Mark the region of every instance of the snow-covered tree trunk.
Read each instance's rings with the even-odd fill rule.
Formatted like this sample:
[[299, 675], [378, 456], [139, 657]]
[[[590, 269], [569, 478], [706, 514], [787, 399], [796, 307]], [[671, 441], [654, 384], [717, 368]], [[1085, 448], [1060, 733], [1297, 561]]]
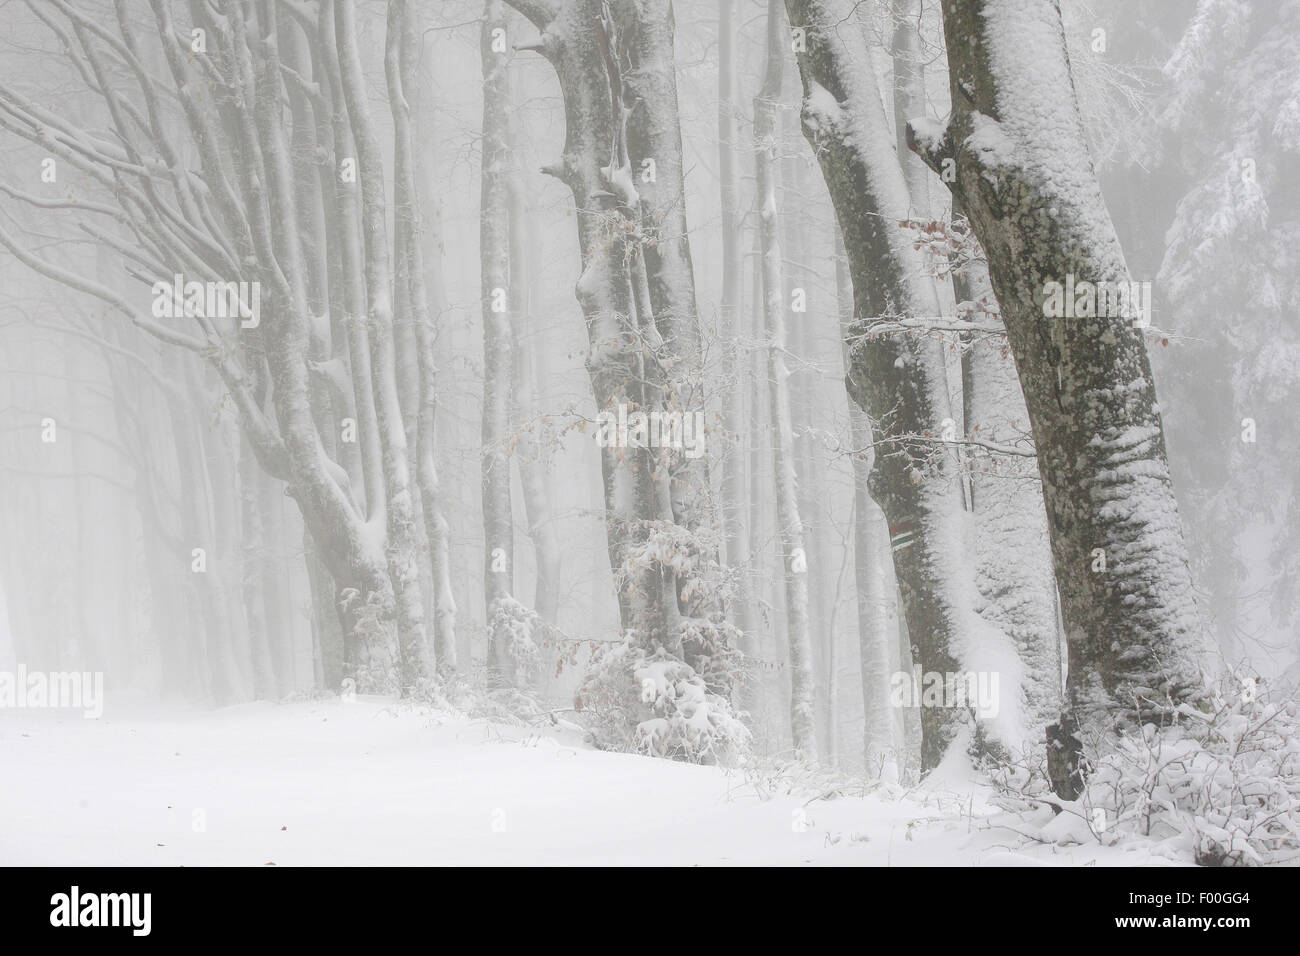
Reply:
[[265, 601], [265, 583], [263, 575], [264, 541], [261, 516], [259, 487], [263, 476], [250, 450], [245, 447], [239, 457], [239, 472], [241, 515], [241, 575], [242, 597], [249, 636], [250, 669], [254, 698], [260, 700], [277, 699], [280, 693], [271, 656]]
[[372, 375], [377, 423], [383, 456], [384, 490], [387, 499], [386, 520], [386, 559], [394, 595], [399, 648], [400, 690], [407, 693], [426, 672], [423, 598], [419, 586], [419, 571], [406, 439], [397, 390], [393, 330], [392, 272], [387, 237], [387, 212], [382, 155], [370, 111], [356, 41], [354, 0], [334, 0], [335, 38], [337, 46], [340, 78], [357, 153], [357, 169], [361, 195]]
[[[891, 660], [897, 656], [898, 634], [895, 603], [884, 565], [888, 551], [883, 515], [868, 492], [871, 468], [871, 428], [864, 412], [851, 399], [848, 404], [854, 487], [853, 533], [855, 580], [864, 720], [864, 757], [867, 774], [897, 783], [901, 771], [896, 724], [901, 725], [902, 716], [893, 705]], [[840, 322], [846, 337], [850, 333], [854, 315], [851, 280], [843, 243], [836, 233], [836, 284]]]
[[[665, 376], [664, 403], [668, 409], [690, 414], [704, 406], [703, 343], [698, 314], [686, 208], [683, 153], [674, 57], [675, 16], [671, 0], [616, 0], [611, 5], [626, 63], [620, 63], [623, 100], [628, 110], [626, 133], [628, 157], [638, 196], [648, 302], [660, 343], [655, 351]], [[695, 533], [712, 531], [716, 520], [709, 485], [709, 455], [689, 456], [671, 455], [669, 488], [672, 520]], [[702, 615], [715, 608], [716, 596], [706, 587], [693, 588], [682, 574], [677, 590], [695, 592], [682, 608], [687, 614]], [[697, 543], [707, 554], [714, 550], [712, 533]]]
[[1050, 284], [1114, 283], [1128, 294], [1131, 277], [1099, 190], [1082, 129], [1058, 5], [1017, 0], [949, 0], [943, 8], [953, 106], [946, 130], [922, 122], [909, 129], [909, 142], [941, 176], [946, 175], [984, 248], [1033, 428], [1069, 647], [1069, 692], [1083, 718], [1111, 719], [1116, 711], [1147, 717], [1200, 692], [1206, 650], [1166, 458], [1160, 412], [1137, 316], [1111, 298], [1109, 312], [1130, 313], [1093, 318], [1097, 303], [1080, 292], [1068, 318], [1052, 304]]
[[776, 673], [775, 663], [784, 656], [782, 635], [782, 578], [779, 566], [774, 564], [777, 534], [772, 505], [774, 498], [771, 469], [767, 350], [760, 345], [766, 340], [760, 230], [752, 229], [752, 248], [746, 258], [749, 269], [750, 292], [743, 329], [746, 339], [753, 344], [747, 351], [743, 365], [748, 381], [747, 400], [748, 438], [747, 471], [749, 482], [747, 520], [750, 531], [752, 572], [750, 579], [755, 610], [755, 654], [759, 662], [755, 670], [755, 687], [750, 703], [756, 705], [751, 721], [765, 739], [782, 740], [790, 724], [785, 714], [788, 695], [784, 673]]
[[[392, 685], [394, 654], [390, 645], [394, 612], [394, 590], [382, 548], [383, 530], [376, 534], [359, 519], [326, 454], [315, 427], [307, 362], [312, 327], [300, 239], [293, 214], [294, 200], [284, 138], [270, 97], [257, 99], [248, 38], [249, 26], [239, 9], [231, 10], [231, 48], [226, 66], [231, 78], [247, 91], [248, 99], [261, 105], [255, 117], [245, 106], [232, 117], [246, 161], [236, 164], [242, 188], [241, 205], [228, 211], [232, 223], [246, 223], [247, 241], [263, 268], [262, 279], [272, 301], [268, 309], [279, 319], [265, 326], [262, 334], [291, 489], [317, 541], [324, 542], [335, 579], [346, 583], [346, 620], [352, 633], [361, 686], [380, 691]], [[190, 102], [192, 133], [200, 143], [214, 144], [218, 140], [200, 106]], [[256, 430], [258, 458], [275, 475], [277, 448]], [[163, 44], [178, 83], [185, 82], [187, 68], [177, 44]], [[165, 4], [153, 4], [163, 36], [176, 35]], [[367, 480], [367, 492], [376, 507], [382, 507], [385, 489], [377, 479], [373, 488]], [[328, 50], [330, 80], [342, 90], [333, 43]], [[261, 82], [275, 85], [281, 71], [263, 66]], [[262, 156], [266, 182], [247, 157]], [[242, 407], [246, 427], [258, 426], [252, 411]], [[276, 215], [272, 218], [262, 204], [268, 192]], [[239, 394], [239, 378], [228, 374], [222, 376]], [[224, 183], [219, 165], [209, 173], [217, 183]], [[359, 375], [370, 359], [354, 364], [353, 373]], [[344, 200], [356, 202], [352, 190], [343, 189]], [[321, 21], [329, 20], [332, 40], [333, 17], [323, 15]], [[334, 101], [341, 110], [342, 94]], [[270, 267], [278, 259], [281, 269]]]
[[[540, 39], [526, 46], [545, 56], [556, 69], [565, 103], [566, 135], [562, 157], [542, 169], [568, 185], [574, 196], [582, 269], [575, 291], [587, 322], [589, 349], [587, 364], [598, 412], [608, 416], [655, 411], [654, 399], [662, 392], [662, 373], [653, 351], [658, 339], [652, 316], [642, 314], [649, 304], [638, 224], [639, 201], [627, 154], [625, 130], [626, 108], [621, 94], [616, 35], [603, 0], [508, 0], [540, 30]], [[680, 647], [675, 575], [645, 546], [668, 510], [654, 449], [606, 441], [601, 448], [608, 550], [616, 581], [623, 629], [648, 649], [660, 644], [674, 652]], [[635, 289], [639, 273], [642, 294], [640, 303]]]
[[[830, 533], [826, 523], [827, 490], [824, 465], [819, 460], [817, 379], [820, 366], [815, 351], [812, 324], [816, 322], [819, 278], [809, 266], [813, 247], [809, 234], [806, 204], [812, 201], [806, 155], [802, 152], [798, 114], [782, 109], [777, 118], [778, 154], [785, 157], [779, 165], [782, 250], [789, 315], [787, 352], [794, 367], [789, 383], [789, 393], [798, 507], [806, 548], [810, 640], [812, 648], [817, 725], [825, 759], [833, 766], [835, 757], [834, 717], [831, 696], [834, 691], [834, 638], [830, 624], [835, 616]], [[804, 312], [795, 312], [792, 302], [798, 288]]]
[[747, 430], [744, 413], [742, 346], [740, 332], [740, 315], [744, 263], [739, 211], [739, 179], [737, 167], [736, 0], [719, 0], [719, 83], [718, 134], [722, 256], [722, 289], [719, 309], [722, 345], [722, 390], [723, 424], [727, 445], [723, 452], [719, 512], [725, 540], [725, 562], [734, 578], [734, 596], [731, 603], [732, 620], [741, 632], [744, 650], [750, 658], [758, 657], [751, 580], [751, 530], [749, 526], [745, 451]]
[[554, 514], [554, 495], [550, 461], [536, 430], [541, 429], [538, 389], [539, 346], [532, 297], [533, 270], [540, 251], [533, 222], [536, 213], [527, 202], [515, 148], [512, 143], [510, 178], [510, 271], [511, 275], [510, 316], [514, 364], [512, 416], [517, 429], [521, 428], [515, 454], [536, 571], [533, 608], [542, 624], [553, 628], [557, 624], [560, 598], [562, 551]]
[[[364, 577], [378, 580], [376, 539], [382, 540], [386, 509], [382, 454], [371, 371], [370, 333], [365, 320], [366, 302], [359, 201], [355, 180], [341, 175], [341, 161], [354, 159], [355, 149], [343, 88], [334, 18], [329, 8], [323, 8], [317, 24], [316, 61], [328, 105], [330, 142], [336, 160], [328, 185], [322, 183], [321, 190], [327, 218], [331, 223], [331, 311], [339, 316], [336, 324], [343, 333], [328, 364], [312, 366], [314, 372], [333, 381], [343, 420], [354, 423], [354, 439], [339, 441], [351, 466], [349, 488], [351, 500], [364, 516], [364, 530], [359, 536], [369, 550]], [[385, 644], [393, 613], [391, 582], [381, 583], [377, 591], [361, 586], [354, 575], [334, 573], [340, 586], [337, 601], [345, 625], [344, 658], [360, 689], [373, 690], [369, 683], [391, 655]]]
[[343, 638], [340, 620], [336, 604], [337, 585], [322, 561], [318, 547], [304, 528], [303, 545], [307, 565], [312, 605], [311, 622], [314, 649], [315, 687], [332, 690], [340, 686], [343, 676]]
[[[420, 212], [418, 239], [423, 268], [415, 268], [410, 275], [412, 301], [417, 313], [415, 328], [420, 374], [420, 405], [418, 427], [417, 469], [433, 582], [433, 626], [434, 652], [438, 673], [448, 673], [457, 667], [456, 621], [457, 606], [451, 581], [449, 528], [445, 515], [436, 454], [437, 369], [435, 349], [436, 319], [443, 311], [445, 285], [442, 270], [441, 208], [438, 193], [441, 183], [434, 163], [436, 137], [431, 118], [433, 110], [423, 110], [414, 135], [419, 143], [416, 164], [422, 189], [414, 189]], [[403, 87], [432, 89], [431, 55], [420, 56], [420, 43], [410, 25], [402, 55]]]
[[935, 184], [932, 175], [921, 159], [906, 149], [904, 124], [913, 117], [925, 115], [927, 110], [925, 56], [922, 50], [921, 18], [923, 10], [921, 0], [892, 0], [893, 31], [890, 48], [893, 74], [892, 101], [899, 160], [912, 204], [911, 211], [913, 216], [926, 217], [932, 215]]
[[783, 269], [775, 173], [779, 139], [776, 114], [780, 93], [787, 34], [780, 0], [769, 0], [766, 63], [763, 81], [754, 103], [754, 133], [757, 199], [760, 215], [762, 288], [773, 473], [775, 477], [776, 509], [786, 607], [791, 689], [791, 726], [795, 751], [806, 760], [817, 759], [815, 692], [808, 601], [808, 575], [804, 533], [798, 506], [787, 368], [785, 362], [786, 339]]
[[[974, 615], [964, 582], [963, 503], [955, 455], [933, 443], [952, 416], [942, 347], [930, 337], [908, 337], [905, 323], [939, 315], [939, 297], [911, 240], [897, 225], [908, 217], [911, 202], [895, 148], [894, 127], [885, 114], [866, 35], [858, 20], [855, 0], [786, 0], [803, 84], [803, 128], [823, 170], [849, 259], [856, 315], [846, 385], [871, 420], [876, 451], [870, 491], [888, 519], [894, 563], [908, 629], [919, 651], [921, 671], [928, 674], [957, 674]], [[927, 707], [922, 710], [924, 769], [937, 765], [954, 736], [961, 715], [956, 707]]]
[[432, 551], [429, 544], [418, 465], [421, 404], [421, 376], [417, 324], [427, 320], [427, 309], [419, 310], [413, 298], [412, 273], [420, 268], [418, 195], [415, 190], [413, 116], [419, 110], [419, 83], [407, 83], [403, 73], [408, 58], [407, 49], [414, 44], [413, 31], [407, 4], [399, 0], [388, 5], [383, 66], [393, 127], [393, 335], [395, 362], [395, 380], [408, 457], [412, 527], [426, 626], [423, 671], [432, 674], [436, 669], [436, 658], [426, 636], [434, 619]]
[[403, 360], [412, 365], [404, 387], [414, 391], [411, 401], [402, 403], [414, 420], [406, 423], [408, 436], [413, 437], [419, 504], [418, 512], [425, 533], [416, 539], [427, 551], [428, 575], [433, 592], [426, 597], [433, 610], [433, 646], [424, 649], [433, 662], [426, 661], [424, 669], [427, 677], [437, 670], [445, 672], [455, 667], [454, 643], [455, 607], [447, 564], [446, 526], [434, 457], [433, 420], [436, 406], [433, 337], [425, 277], [422, 209], [417, 173], [416, 135], [411, 113], [419, 95], [417, 39], [409, 0], [392, 0], [389, 6], [385, 66], [389, 100], [394, 124], [394, 221], [397, 255], [394, 275], [397, 300], [403, 305], [410, 334], [405, 346], [413, 352]]
[[511, 383], [515, 361], [510, 309], [518, 303], [518, 293], [512, 295], [510, 198], [509, 179], [511, 170], [509, 112], [512, 107], [508, 71], [509, 49], [505, 41], [505, 9], [500, 0], [487, 0], [480, 34], [483, 104], [481, 151], [480, 250], [481, 309], [483, 326], [484, 376], [480, 463], [484, 540], [484, 582], [489, 644], [487, 656], [490, 682], [495, 686], [512, 686], [515, 680], [508, 630], [492, 625], [514, 594], [514, 533], [511, 485], [511, 452], [514, 403]]
[[[981, 638], [979, 655], [967, 655], [966, 668], [998, 672], [1000, 681], [998, 713], [981, 725], [981, 739], [1015, 750], [1040, 737], [1038, 730], [1059, 716], [1061, 701], [1060, 661], [1054, 592], [1044, 510], [1032, 448], [1021, 445], [1021, 455], [965, 455], [973, 535], [972, 545], [978, 613], [991, 628]], [[1028, 433], [1028, 422], [1014, 366], [1002, 337], [986, 331], [967, 337], [962, 353], [962, 423], [967, 440], [1001, 443], [1011, 447]], [[918, 0], [895, 0], [892, 49], [894, 72], [894, 114], [900, 157], [912, 202], [912, 215], [922, 221], [942, 220], [947, 193], [923, 160], [906, 147], [906, 123], [926, 112], [926, 67], [922, 51], [921, 6]], [[951, 281], [937, 281], [944, 315], [994, 329], [1000, 322], [982, 254], [974, 241], [950, 271]]]
[[[1034, 459], [996, 454], [972, 459], [971, 489], [976, 581], [981, 600], [977, 608], [982, 618], [1013, 641], [1021, 666], [1019, 689], [1022, 719], [1017, 721], [1026, 738], [1040, 739], [1039, 730], [1058, 718], [1063, 704], [1062, 666], [1050, 548], [1040, 482]], [[964, 423], [968, 440], [1016, 448], [1029, 433], [1029, 422], [1014, 363], [1004, 339], [997, 335], [973, 334], [963, 357]], [[985, 327], [1001, 323], [984, 261], [976, 259], [955, 280], [957, 296], [965, 306], [961, 316]], [[1019, 748], [1026, 740], [1002, 739], [1000, 743]], [[1009, 675], [1003, 675], [1003, 690], [1009, 690]]]

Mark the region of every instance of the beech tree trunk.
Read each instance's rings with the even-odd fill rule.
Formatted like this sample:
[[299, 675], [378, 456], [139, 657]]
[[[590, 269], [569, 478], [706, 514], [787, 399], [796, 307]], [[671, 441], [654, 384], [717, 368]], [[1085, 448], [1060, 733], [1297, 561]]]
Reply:
[[[431, 109], [421, 113], [425, 120], [412, 134], [420, 145], [415, 164], [423, 189], [414, 189], [415, 209], [423, 214], [415, 224], [417, 231], [415, 247], [422, 251], [421, 260], [410, 272], [411, 298], [416, 313], [415, 330], [419, 357], [420, 391], [417, 470], [430, 557], [433, 592], [430, 599], [434, 609], [434, 653], [439, 674], [446, 674], [457, 667], [456, 617], [457, 607], [451, 581], [449, 530], [445, 517], [436, 454], [437, 369], [434, 345], [437, 326], [435, 317], [443, 313], [444, 295], [442, 260], [441, 206], [438, 197], [439, 180], [432, 173], [436, 138], [430, 121]], [[402, 7], [406, 25], [402, 50], [402, 88], [431, 89], [430, 55], [422, 57], [410, 18], [410, 5]], [[416, 64], [423, 59], [423, 70]]]
[[[647, 297], [659, 342], [655, 357], [664, 370], [664, 407], [688, 413], [704, 408], [703, 355], [687, 220], [681, 128], [677, 93], [674, 50], [675, 16], [671, 0], [618, 0], [611, 5], [626, 63], [619, 63], [627, 112], [627, 154], [638, 196]], [[679, 454], [665, 457], [670, 467], [671, 519], [694, 532], [711, 530], [715, 520], [709, 484], [708, 456], [691, 457]], [[681, 607], [684, 614], [701, 615], [712, 609], [716, 598], [703, 586]], [[688, 581], [677, 581], [679, 593], [689, 587]]]
[[[982, 601], [977, 608], [982, 618], [1012, 639], [1022, 666], [1019, 705], [1024, 729], [1044, 727], [1058, 718], [1064, 701], [1054, 579], [1041, 486], [1035, 459], [996, 454], [972, 459], [971, 490], [975, 540], [976, 584]], [[968, 439], [1015, 447], [1029, 432], [1029, 422], [1014, 363], [1004, 339], [995, 335], [973, 334], [963, 358], [964, 423]], [[1001, 323], [984, 262], [974, 261], [955, 283], [959, 299], [971, 307], [962, 316], [985, 326]], [[1026, 741], [1004, 739], [1000, 743], [1018, 748]]]
[[386, 499], [387, 565], [394, 595], [399, 651], [399, 683], [402, 693], [408, 693], [427, 672], [423, 602], [419, 587], [419, 569], [405, 430], [397, 391], [393, 328], [392, 271], [388, 248], [386, 203], [382, 156], [368, 105], [356, 42], [355, 12], [352, 0], [334, 0], [335, 30], [341, 80], [356, 149], [361, 196], [372, 376], [378, 430], [383, 459], [384, 491]]
[[484, 376], [480, 465], [484, 542], [484, 583], [489, 642], [487, 656], [490, 685], [501, 687], [512, 686], [515, 679], [509, 628], [496, 626], [497, 617], [507, 611], [503, 604], [514, 599], [514, 533], [511, 482], [511, 445], [514, 404], [511, 382], [515, 366], [514, 343], [510, 312], [519, 302], [512, 286], [511, 261], [510, 157], [509, 112], [512, 105], [507, 67], [510, 55], [505, 39], [505, 9], [500, 0], [487, 0], [479, 37], [483, 80], [483, 114], [481, 151], [480, 254], [481, 309], [483, 329]]
[[[640, 208], [627, 148], [626, 115], [617, 60], [617, 32], [602, 0], [568, 0], [564, 3], [509, 1], [540, 30], [540, 39], [524, 47], [544, 55], [556, 69], [565, 103], [566, 137], [561, 159], [542, 168], [569, 186], [573, 194], [583, 268], [575, 290], [587, 323], [589, 346], [587, 364], [598, 412], [618, 416], [620, 408], [647, 413], [662, 408], [663, 374], [655, 352], [659, 336], [649, 311], [649, 291], [638, 226]], [[671, 509], [655, 449], [606, 445], [601, 450], [608, 550], [617, 590], [623, 629], [640, 645], [680, 653], [681, 640], [675, 574], [645, 552], [644, 545]]]
[[775, 478], [776, 510], [785, 591], [791, 683], [791, 725], [795, 752], [804, 759], [817, 759], [815, 687], [808, 601], [808, 560], [798, 504], [787, 368], [784, 358], [786, 348], [785, 299], [779, 217], [775, 178], [779, 139], [776, 112], [780, 94], [786, 36], [781, 0], [769, 0], [766, 65], [762, 85], [754, 103], [754, 128], [757, 196], [760, 212], [761, 266], [773, 470]]
[[920, 122], [909, 128], [909, 144], [947, 179], [983, 246], [1033, 427], [1069, 649], [1069, 694], [1082, 719], [1155, 718], [1175, 702], [1199, 695], [1207, 650], [1169, 474], [1161, 418], [1144, 343], [1134, 315], [1093, 317], [1080, 296], [1081, 317], [1048, 317], [1049, 282], [1129, 282], [1131, 278], [1098, 186], [1083, 133], [1058, 6], [993, 0], [948, 0], [943, 11], [954, 109], [945, 130]]
[[725, 540], [725, 561], [733, 578], [732, 619], [742, 634], [742, 646], [749, 659], [759, 656], [751, 579], [751, 531], [748, 519], [746, 468], [747, 427], [744, 418], [745, 403], [741, 385], [742, 349], [739, 318], [741, 306], [744, 263], [739, 211], [739, 178], [737, 170], [736, 77], [736, 0], [719, 0], [719, 94], [718, 123], [722, 258], [722, 291], [719, 309], [723, 355], [722, 359], [723, 421], [726, 445], [723, 451], [720, 516]]
[[[890, 665], [897, 656], [898, 634], [895, 603], [883, 564], [889, 551], [884, 518], [869, 492], [871, 465], [871, 428], [864, 412], [851, 399], [848, 404], [854, 485], [853, 544], [864, 720], [864, 757], [867, 774], [895, 783], [901, 779], [900, 747], [902, 716], [892, 705], [891, 679], [896, 669]], [[853, 320], [852, 286], [842, 240], [836, 235], [836, 284], [841, 328], [849, 334]]]
[[557, 624], [560, 598], [562, 551], [554, 516], [554, 497], [551, 463], [535, 432], [540, 428], [538, 390], [541, 343], [537, 335], [537, 324], [531, 297], [534, 267], [540, 250], [535, 227], [536, 213], [527, 202], [512, 131], [512, 145], [509, 181], [510, 199], [510, 322], [514, 361], [512, 419], [521, 430], [516, 450], [525, 514], [533, 548], [536, 573], [533, 607], [542, 625], [553, 628]]
[[[866, 35], [857, 18], [856, 0], [785, 0], [791, 23], [804, 31], [802, 48], [796, 51], [803, 84], [802, 128], [821, 165], [843, 237], [852, 277], [855, 319], [849, 338], [848, 392], [870, 418], [876, 450], [870, 488], [888, 521], [895, 570], [909, 633], [918, 649], [923, 674], [957, 674], [974, 612], [960, 584], [963, 574], [963, 501], [956, 455], [934, 442], [952, 416], [942, 345], [931, 338], [909, 335], [906, 324], [940, 315], [940, 299], [921, 257], [900, 225], [912, 206], [895, 147], [894, 127], [885, 114]], [[923, 707], [922, 767], [929, 770], [942, 759], [962, 717], [957, 707]]]

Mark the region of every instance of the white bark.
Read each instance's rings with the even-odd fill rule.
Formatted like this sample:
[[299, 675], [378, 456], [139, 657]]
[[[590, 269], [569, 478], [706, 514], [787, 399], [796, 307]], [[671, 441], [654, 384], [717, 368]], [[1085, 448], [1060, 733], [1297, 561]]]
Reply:
[[[740, 229], [737, 162], [736, 85], [736, 0], [719, 0], [719, 92], [718, 125], [722, 247], [722, 298], [719, 306], [722, 342], [722, 399], [726, 447], [723, 453], [720, 514], [725, 538], [725, 560], [734, 580], [734, 596], [731, 602], [732, 619], [742, 633], [743, 649], [750, 659], [759, 657], [753, 602], [751, 543], [746, 488], [746, 439], [739, 317], [743, 274], [743, 250]], [[754, 697], [753, 688], [747, 689], [743, 699], [749, 702]]]
[[757, 195], [760, 213], [763, 307], [766, 345], [773, 470], [775, 478], [776, 508], [785, 590], [791, 685], [791, 725], [795, 750], [803, 759], [816, 760], [817, 750], [812, 651], [809, 621], [807, 557], [803, 528], [798, 507], [787, 369], [784, 358], [786, 347], [784, 287], [775, 174], [777, 143], [776, 110], [780, 92], [786, 32], [780, 0], [769, 0], [766, 66], [762, 85], [754, 103], [754, 125]]
[[393, 342], [392, 275], [387, 236], [387, 211], [381, 153], [371, 117], [356, 42], [355, 13], [352, 0], [334, 0], [335, 29], [341, 80], [357, 153], [358, 178], [361, 193], [372, 376], [378, 430], [383, 454], [384, 483], [387, 500], [387, 566], [394, 593], [400, 658], [400, 688], [406, 693], [427, 673], [423, 603], [419, 588], [419, 569], [415, 551], [415, 533], [406, 439], [396, 384], [396, 366]]
[[500, 0], [486, 0], [480, 35], [480, 50], [483, 81], [483, 114], [481, 146], [480, 269], [484, 372], [480, 465], [484, 542], [484, 577], [486, 613], [489, 624], [488, 666], [490, 683], [496, 686], [513, 686], [515, 678], [509, 630], [492, 628], [502, 603], [514, 600], [514, 533], [511, 482], [511, 444], [514, 407], [511, 379], [515, 368], [514, 342], [510, 311], [517, 307], [519, 292], [512, 288], [511, 249], [509, 112], [511, 105], [507, 52], [492, 50], [493, 34], [505, 29], [505, 10]]

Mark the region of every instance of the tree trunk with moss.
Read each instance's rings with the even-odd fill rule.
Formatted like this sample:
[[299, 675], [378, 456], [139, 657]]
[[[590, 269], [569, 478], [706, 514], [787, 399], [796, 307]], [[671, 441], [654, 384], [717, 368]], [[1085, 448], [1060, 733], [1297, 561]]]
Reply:
[[[1162, 422], [1134, 299], [1101, 309], [1087, 299], [1079, 283], [1114, 283], [1128, 291], [1130, 275], [1099, 189], [1085, 140], [1058, 5], [1000, 0], [948, 0], [943, 7], [953, 107], [946, 129], [919, 122], [908, 128], [909, 144], [949, 183], [983, 246], [1033, 428], [1069, 651], [1069, 695], [1080, 716], [1106, 722], [1129, 714], [1147, 720], [1200, 693], [1207, 649], [1167, 463]], [[1069, 318], [1054, 290], [1080, 289]]]

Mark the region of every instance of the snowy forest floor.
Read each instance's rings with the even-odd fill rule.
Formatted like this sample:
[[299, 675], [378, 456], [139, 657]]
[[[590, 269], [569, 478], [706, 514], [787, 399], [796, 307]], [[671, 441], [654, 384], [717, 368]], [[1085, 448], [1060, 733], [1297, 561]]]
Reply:
[[923, 789], [862, 792], [825, 800], [768, 779], [769, 797], [755, 775], [590, 749], [575, 729], [532, 730], [418, 710], [374, 697], [346, 704], [336, 699], [248, 705], [207, 712], [84, 720], [79, 714], [10, 710], [0, 714], [0, 865], [752, 865], [1167, 865], [1138, 846], [1047, 845], [1016, 835], [980, 783], [950, 781]]

